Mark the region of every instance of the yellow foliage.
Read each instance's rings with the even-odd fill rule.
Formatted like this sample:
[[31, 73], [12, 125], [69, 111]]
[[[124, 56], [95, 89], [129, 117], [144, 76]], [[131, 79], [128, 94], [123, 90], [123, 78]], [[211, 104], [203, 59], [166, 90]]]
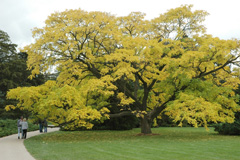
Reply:
[[179, 99], [174, 101], [173, 103], [166, 108], [166, 114], [173, 118], [175, 122], [179, 122], [179, 126], [182, 126], [183, 121], [187, 121], [187, 122], [195, 127], [202, 126], [207, 127], [208, 122], [213, 122], [215, 123], [220, 122], [224, 122], [233, 123], [234, 121], [234, 112], [231, 111], [230, 108], [234, 109], [235, 108], [237, 104], [232, 100], [226, 98], [226, 97], [219, 95], [217, 98], [216, 102], [211, 102], [201, 97], [196, 97], [193, 95], [188, 94], [184, 93], [181, 93]]
[[120, 105], [119, 103], [120, 106], [129, 105], [135, 101], [131, 98], [127, 98], [124, 93], [120, 93], [122, 92], [118, 93], [118, 97], [120, 100]]
[[6, 111], [10, 111], [12, 108], [13, 110], [17, 108], [13, 105], [7, 105], [5, 108]]
[[[181, 124], [185, 120], [196, 127], [200, 125], [206, 126], [208, 122], [232, 122], [234, 118], [233, 114], [236, 110], [236, 96], [233, 92], [239, 85], [240, 70], [230, 68], [230, 64], [238, 63], [240, 43], [237, 39], [223, 40], [205, 34], [205, 26], [201, 25], [208, 13], [201, 10], [192, 11], [193, 5], [185, 5], [171, 10], [151, 20], [144, 20], [145, 13], [133, 12], [126, 16], [120, 17], [103, 12], [89, 12], [79, 9], [52, 13], [45, 22], [44, 28], [37, 28], [33, 30], [34, 43], [27, 46], [22, 50], [28, 54], [28, 68], [33, 73], [29, 78], [34, 78], [37, 74], [47, 72], [53, 65], [59, 73], [56, 81], [47, 81], [44, 85], [33, 87], [21, 87], [9, 90], [7, 98], [19, 100], [16, 108], [28, 110], [41, 117], [47, 117], [55, 123], [64, 124], [66, 128], [82, 127], [91, 128], [93, 120], [102, 121], [108, 118], [109, 107], [113, 107], [113, 101], [129, 110], [138, 117], [152, 119], [156, 118], [160, 111], [166, 108], [167, 114]], [[7, 106], [5, 110], [16, 109], [12, 106]], [[217, 91], [218, 95], [210, 90]]]

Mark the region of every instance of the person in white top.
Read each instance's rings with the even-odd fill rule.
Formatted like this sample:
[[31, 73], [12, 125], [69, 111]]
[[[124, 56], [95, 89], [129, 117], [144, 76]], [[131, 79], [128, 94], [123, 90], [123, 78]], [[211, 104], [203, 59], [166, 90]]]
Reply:
[[22, 127], [20, 123], [23, 121], [23, 116], [21, 116], [21, 118], [17, 121], [18, 131], [18, 139], [20, 139], [20, 132], [22, 136], [23, 133], [22, 130]]
[[22, 127], [23, 134], [22, 139], [26, 139], [27, 135], [28, 124], [26, 120], [26, 119], [25, 117], [21, 123], [20, 121], [20, 123]]

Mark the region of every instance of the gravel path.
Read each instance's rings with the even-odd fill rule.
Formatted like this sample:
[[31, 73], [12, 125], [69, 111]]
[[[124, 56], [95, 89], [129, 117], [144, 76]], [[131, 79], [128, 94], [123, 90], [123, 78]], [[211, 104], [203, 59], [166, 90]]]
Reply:
[[[15, 134], [13, 135], [1, 138], [0, 139], [0, 159], [3, 160], [35, 160], [29, 153], [26, 149], [23, 143], [24, 140], [22, 139], [17, 139], [17, 134]], [[35, 131], [33, 132], [28, 132], [27, 134], [27, 138], [41, 134], [46, 134], [44, 133], [39, 133], [39, 131]], [[59, 128], [48, 128], [48, 132], [51, 132], [59, 130]]]

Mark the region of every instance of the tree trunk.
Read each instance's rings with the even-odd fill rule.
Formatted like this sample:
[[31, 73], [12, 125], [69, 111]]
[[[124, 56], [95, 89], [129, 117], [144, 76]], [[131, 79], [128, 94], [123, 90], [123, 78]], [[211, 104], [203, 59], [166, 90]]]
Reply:
[[141, 119], [141, 133], [144, 134], [151, 134], [152, 133], [151, 128], [151, 120], [149, 120], [147, 116], [143, 116], [145, 117]]

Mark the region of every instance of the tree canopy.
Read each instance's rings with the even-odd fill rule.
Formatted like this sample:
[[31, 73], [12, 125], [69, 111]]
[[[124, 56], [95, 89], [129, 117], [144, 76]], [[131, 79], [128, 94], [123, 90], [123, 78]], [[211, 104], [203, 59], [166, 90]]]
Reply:
[[[223, 40], [205, 34], [206, 28], [202, 23], [208, 13], [202, 10], [192, 11], [192, 5], [186, 5], [170, 10], [149, 21], [144, 19], [145, 13], [133, 12], [127, 16], [119, 17], [103, 12], [87, 12], [80, 9], [74, 10], [68, 10], [51, 14], [45, 22], [45, 28], [35, 28], [33, 32], [36, 42], [24, 48], [28, 55], [28, 68], [32, 70], [32, 78], [55, 65], [60, 73], [55, 81], [49, 81], [42, 85], [35, 87], [21, 87], [11, 90], [8, 94], [8, 98], [19, 100], [18, 106], [6, 106], [7, 110], [17, 107], [31, 111], [37, 115], [46, 117], [50, 120], [71, 129], [77, 126], [92, 128], [92, 121], [101, 121], [107, 118], [129, 115], [136, 115], [141, 121], [141, 133], [151, 133], [151, 124], [153, 120], [164, 112], [181, 125], [184, 120], [196, 127], [202, 125], [206, 127], [209, 122], [234, 122], [234, 114], [239, 108], [236, 102], [238, 98], [233, 91], [239, 85], [239, 70], [230, 66], [233, 64], [237, 65], [239, 56], [239, 40]], [[122, 110], [118, 113], [109, 113], [109, 107], [117, 106]]]

